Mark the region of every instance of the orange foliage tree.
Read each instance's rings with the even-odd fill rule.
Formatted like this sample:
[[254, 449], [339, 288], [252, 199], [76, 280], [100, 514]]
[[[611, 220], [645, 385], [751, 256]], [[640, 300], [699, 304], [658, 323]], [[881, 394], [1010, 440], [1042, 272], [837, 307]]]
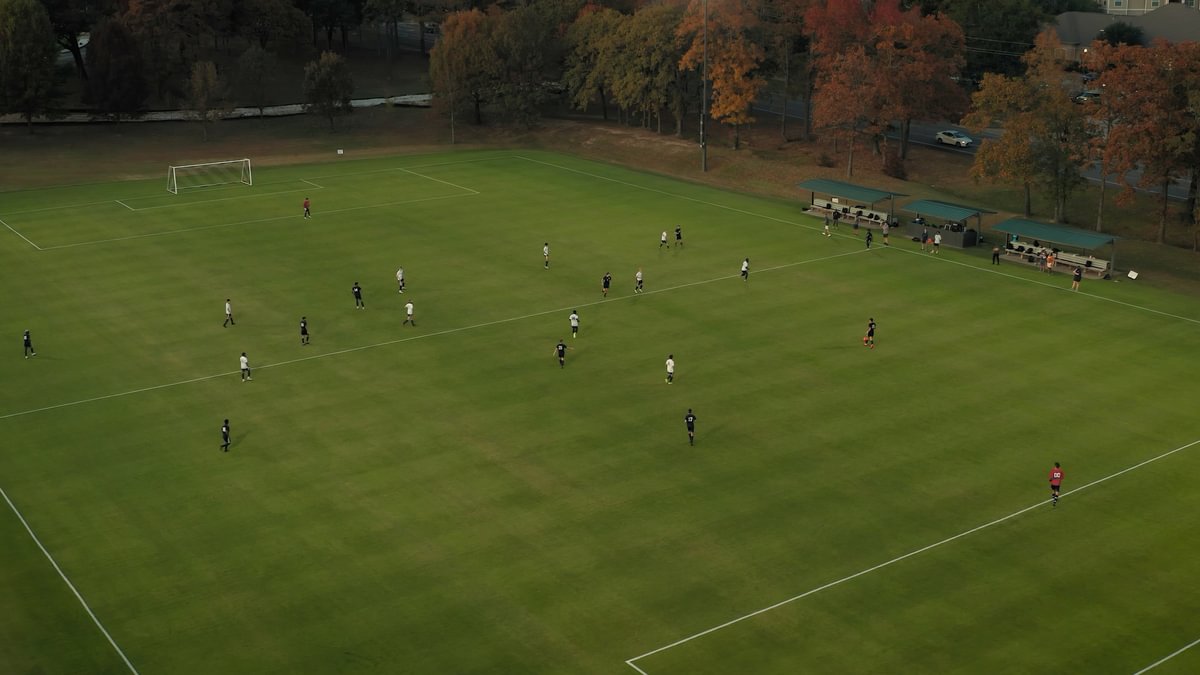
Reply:
[[[707, 37], [708, 73], [712, 83], [710, 117], [732, 126], [734, 150], [740, 146], [740, 126], [754, 121], [751, 111], [751, 105], [766, 83], [759, 70], [764, 57], [764, 49], [755, 39], [759, 23], [756, 7], [750, 0], [722, 0], [707, 4]], [[685, 70], [700, 70], [705, 47], [704, 42], [705, 3], [701, 0], [691, 0], [677, 31], [677, 36], [685, 48], [678, 67]]]

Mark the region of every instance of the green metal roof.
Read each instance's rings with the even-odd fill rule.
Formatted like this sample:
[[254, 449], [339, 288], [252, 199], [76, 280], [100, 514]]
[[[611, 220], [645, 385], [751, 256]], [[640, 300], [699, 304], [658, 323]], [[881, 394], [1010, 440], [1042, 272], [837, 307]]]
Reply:
[[1095, 249], [1110, 243], [1114, 243], [1117, 238], [1112, 235], [1070, 227], [1043, 223], [1017, 218], [1011, 218], [991, 227], [991, 229], [1025, 238], [1077, 247], [1087, 250]]
[[867, 204], [872, 204], [894, 196], [906, 196], [901, 194], [888, 192], [840, 181], [827, 179], [808, 179], [798, 184], [798, 187], [812, 191], [839, 197], [844, 197]]
[[926, 216], [931, 216], [952, 221], [963, 222], [968, 218], [984, 214], [989, 214], [994, 212], [979, 208], [942, 202], [934, 200], [918, 200], [905, 205], [901, 210]]

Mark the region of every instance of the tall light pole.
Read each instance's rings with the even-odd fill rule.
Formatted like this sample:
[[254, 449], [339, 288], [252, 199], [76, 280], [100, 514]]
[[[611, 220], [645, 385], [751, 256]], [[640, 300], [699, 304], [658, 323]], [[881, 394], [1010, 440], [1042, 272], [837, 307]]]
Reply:
[[703, 40], [702, 63], [702, 84], [700, 116], [700, 142], [702, 166], [702, 171], [707, 171], [707, 154], [705, 128], [705, 122], [707, 115], [707, 48], [708, 0], [703, 0]]

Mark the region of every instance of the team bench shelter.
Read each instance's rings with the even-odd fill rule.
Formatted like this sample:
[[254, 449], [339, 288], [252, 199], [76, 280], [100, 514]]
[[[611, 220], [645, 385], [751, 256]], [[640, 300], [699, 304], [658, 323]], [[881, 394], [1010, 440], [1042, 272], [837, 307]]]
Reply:
[[810, 203], [808, 210], [837, 217], [843, 223], [852, 224], [857, 221], [861, 227], [877, 229], [885, 222], [893, 222], [895, 210], [894, 205], [895, 197], [904, 195], [830, 179], [809, 179], [797, 184], [800, 188], [810, 191]]
[[[993, 226], [993, 230], [1005, 233], [1008, 237], [1004, 250], [1006, 255], [1015, 257], [1024, 262], [1037, 264], [1040, 254], [1055, 253], [1055, 266], [1071, 269], [1080, 267], [1086, 272], [1107, 279], [1115, 268], [1116, 255], [1115, 251], [1117, 236], [1059, 225], [1048, 224], [1014, 217]], [[1103, 254], [1107, 245], [1108, 257], [1096, 257], [1097, 252]], [[1060, 247], [1067, 247], [1075, 251], [1064, 250]]]
[[977, 245], [981, 228], [982, 215], [995, 212], [975, 207], [933, 200], [923, 199], [906, 204], [901, 210], [915, 214], [905, 229], [905, 234], [917, 240], [927, 232], [932, 237], [937, 229], [942, 235], [942, 245], [963, 248]]

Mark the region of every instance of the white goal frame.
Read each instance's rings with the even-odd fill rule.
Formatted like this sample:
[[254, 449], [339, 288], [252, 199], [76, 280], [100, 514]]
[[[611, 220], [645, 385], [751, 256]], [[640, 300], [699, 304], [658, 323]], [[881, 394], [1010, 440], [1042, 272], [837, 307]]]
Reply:
[[[247, 158], [242, 159], [186, 165], [168, 166], [168, 192], [178, 195], [180, 190], [179, 179], [180, 174], [184, 175], [211, 172], [212, 177], [196, 184], [185, 184], [181, 189], [203, 188], [235, 183], [253, 185], [251, 161]], [[220, 171], [223, 167], [227, 171]]]

